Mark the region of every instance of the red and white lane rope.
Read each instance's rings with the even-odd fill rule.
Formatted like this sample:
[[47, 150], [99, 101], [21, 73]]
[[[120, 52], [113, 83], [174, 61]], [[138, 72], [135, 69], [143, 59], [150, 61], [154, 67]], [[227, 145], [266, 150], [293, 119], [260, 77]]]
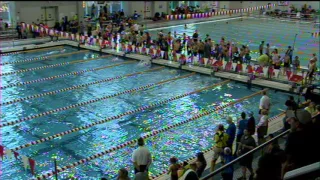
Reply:
[[85, 70], [77, 71], [69, 73], [67, 73], [59, 75], [49, 77], [45, 78], [38, 79], [24, 82], [20, 82], [13, 84], [8, 84], [10, 85], [0, 87], [1, 90], [4, 89], [17, 86], [21, 86], [29, 84], [36, 83], [40, 82], [47, 81], [59, 78], [62, 78], [68, 76], [75, 75], [79, 75], [87, 72], [91, 72], [100, 70], [114, 67], [119, 66], [125, 64], [134, 63], [137, 61], [127, 61], [125, 62], [124, 62], [107, 66], [103, 66], [103, 67], [89, 69]]
[[1, 73], [0, 76], [4, 76], [9, 75], [21, 73], [32, 71], [42, 70], [45, 69], [57, 67], [63, 66], [71, 64], [75, 64], [79, 63], [88, 62], [94, 60], [101, 59], [105, 57], [109, 56], [111, 55], [106, 55], [108, 56], [101, 56], [96, 58], [92, 58], [84, 60], [79, 60], [68, 62], [67, 62], [56, 64], [43, 66], [32, 68], [21, 70], [4, 73]]
[[[268, 121], [269, 123], [279, 118], [280, 117], [284, 116], [286, 114], [283, 112], [275, 116], [268, 119]], [[161, 173], [154, 175], [151, 176], [151, 179], [155, 179], [158, 178], [163, 175], [167, 173], [167, 170], [163, 170]], [[196, 159], [196, 156], [194, 156], [189, 158], [185, 160], [182, 161], [186, 161], [188, 162], [192, 161]], [[210, 151], [213, 150], [213, 147], [210, 148], [203, 151], [201, 152], [206, 153]], [[182, 162], [179, 164], [181, 165], [184, 163]]]
[[99, 84], [105, 82], [109, 82], [114, 80], [132, 76], [145, 73], [148, 72], [157, 70], [162, 69], [165, 67], [163, 66], [161, 67], [155, 68], [144, 71], [128, 74], [122, 76], [118, 76], [110, 78], [100, 80], [88, 83], [77, 85], [61, 89], [53, 91], [43, 93], [29, 96], [23, 98], [15, 99], [11, 101], [1, 103], [0, 106], [13, 104], [19, 102], [20, 102], [31, 99], [39, 98], [44, 96], [56, 94], [62, 92], [68, 91], [85, 87], [96, 84]]
[[39, 144], [53, 139], [59, 137], [64, 136], [71, 133], [90, 128], [91, 127], [108, 122], [112, 121], [113, 120], [118, 119], [124, 116], [130, 115], [138, 112], [156, 107], [163, 105], [175, 100], [200, 92], [206, 90], [211, 89], [217, 86], [221, 86], [222, 85], [230, 82], [230, 80], [227, 80], [213, 85], [190, 92], [173, 97], [159, 102], [144, 106], [140, 106], [139, 108], [129, 111], [110, 117], [104, 119], [84, 126], [79, 127], [66, 131], [57, 134], [44, 138], [34, 141], [28, 143], [23, 145], [21, 145], [12, 149], [12, 151], [16, 151], [30, 146], [33, 145]]
[[0, 127], [11, 126], [16, 124], [19, 123], [34, 119], [44, 116], [45, 116], [58, 112], [63, 111], [74, 108], [82, 106], [93, 103], [118, 96], [125, 94], [131, 93], [133, 92], [145, 90], [162, 84], [179, 79], [185, 78], [196, 74], [194, 73], [192, 73], [190, 74], [173, 78], [167, 80], [149, 84], [144, 86], [142, 86], [128, 90], [123, 91], [115, 94], [109, 95], [99, 98], [75, 104], [48, 111], [34, 115], [33, 115], [26, 117], [13, 121], [8, 122], [1, 124], [0, 123]]
[[83, 50], [81, 51], [71, 52], [69, 53], [59, 54], [47, 56], [45, 56], [33, 58], [22, 60], [15, 61], [9, 62], [0, 63], [0, 65], [14, 64], [23, 63], [29, 62], [38, 61], [46, 60], [50, 58], [59, 57], [68, 56], [73, 54], [77, 54], [85, 52], [87, 52], [90, 50]]
[[[198, 114], [186, 120], [166, 127], [158, 130], [155, 130], [141, 137], [144, 139], [151, 137], [169, 130], [170, 129], [174, 128], [203, 117], [217, 111], [227, 107], [245, 100], [252, 97], [260, 94], [263, 92], [268, 90], [269, 89], [265, 89], [263, 90], [255, 93], [244, 97], [232, 102], [230, 102], [222, 106], [219, 106], [213, 109], [200, 114]], [[133, 139], [135, 140], [128, 141], [104, 151], [98, 153], [65, 166], [60, 168], [58, 168], [57, 172], [53, 171], [42, 174], [34, 179], [41, 180], [41, 179], [45, 179], [57, 173], [62, 172], [68, 169], [73, 168], [77, 166], [87, 162], [105, 155], [109, 153], [123, 148], [127, 146], [137, 142], [137, 139]]]

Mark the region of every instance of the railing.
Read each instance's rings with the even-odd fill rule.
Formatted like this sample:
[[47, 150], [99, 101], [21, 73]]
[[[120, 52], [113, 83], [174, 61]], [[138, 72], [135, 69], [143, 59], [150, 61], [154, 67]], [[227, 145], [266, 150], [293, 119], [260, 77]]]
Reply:
[[[237, 165], [240, 161], [241, 160], [249, 155], [253, 155], [260, 156], [263, 152], [265, 147], [270, 144], [276, 141], [280, 138], [284, 136], [289, 133], [290, 129], [286, 131], [281, 133], [270, 140], [264, 143], [248, 152], [240, 156], [234, 160], [229, 163], [224, 165], [213, 172], [212, 172], [200, 179], [203, 180], [212, 180], [211, 178], [221, 179], [221, 175], [223, 172], [223, 171], [232, 166], [233, 166]], [[234, 175], [238, 175], [240, 173], [236, 171], [235, 170]], [[255, 164], [254, 161], [253, 164]], [[239, 178], [241, 176], [240, 174]], [[257, 155], [258, 154], [260, 155]]]
[[318, 162], [296, 169], [295, 169], [286, 173], [284, 176], [284, 180], [296, 180], [315, 179], [316, 177], [320, 177], [320, 162]]

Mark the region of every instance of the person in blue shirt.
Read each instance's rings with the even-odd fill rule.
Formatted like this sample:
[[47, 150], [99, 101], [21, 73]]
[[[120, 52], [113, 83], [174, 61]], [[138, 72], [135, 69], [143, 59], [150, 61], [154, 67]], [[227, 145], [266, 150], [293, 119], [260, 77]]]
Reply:
[[[241, 119], [239, 120], [237, 125], [238, 129], [237, 133], [236, 142], [239, 142], [240, 142], [242, 137], [244, 133], [244, 130], [247, 128], [248, 124], [248, 120], [246, 118], [246, 114], [247, 113], [243, 112], [241, 114]], [[238, 143], [236, 145], [236, 151], [234, 152], [237, 152], [238, 148]]]
[[236, 126], [233, 122], [233, 121], [232, 117], [229, 116], [227, 120], [227, 122], [229, 125], [227, 129], [226, 128], [226, 132], [229, 136], [229, 138], [227, 142], [227, 148], [228, 146], [231, 150], [232, 153], [232, 146], [235, 138], [236, 132]]
[[[233, 176], [234, 170], [233, 165], [231, 165], [224, 169], [223, 173], [222, 171], [222, 176], [223, 180], [233, 180]], [[234, 160], [234, 157], [232, 156], [232, 152], [230, 148], [228, 147], [227, 146], [224, 150], [224, 154], [223, 155], [225, 163], [227, 164]]]

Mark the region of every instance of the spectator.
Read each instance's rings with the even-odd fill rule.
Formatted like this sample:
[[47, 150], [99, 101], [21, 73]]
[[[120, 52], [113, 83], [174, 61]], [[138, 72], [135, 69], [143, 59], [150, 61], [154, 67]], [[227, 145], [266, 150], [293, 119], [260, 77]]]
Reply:
[[138, 149], [134, 150], [132, 157], [132, 162], [133, 160], [135, 174], [137, 174], [139, 172], [148, 172], [148, 168], [149, 168], [152, 162], [152, 159], [150, 151], [145, 147], [144, 146], [144, 139], [140, 137], [138, 140]]
[[320, 105], [317, 105], [316, 107], [317, 111], [315, 116], [313, 116], [312, 122], [314, 123], [315, 127], [318, 127], [315, 129], [319, 128], [320, 130], [320, 125], [319, 127], [320, 123]]
[[[239, 146], [239, 149], [237, 153], [239, 157], [240, 156], [248, 152], [256, 147], [256, 144], [254, 139], [249, 133], [247, 129], [246, 128], [240, 142], [238, 142]], [[238, 180], [246, 180], [246, 172], [247, 168], [250, 172], [250, 175], [249, 180], [253, 180], [254, 174], [252, 166], [253, 156], [253, 154], [248, 154], [239, 161], [241, 162], [239, 162], [242, 169], [242, 177], [238, 178]]]
[[249, 112], [248, 113], [249, 118], [248, 121], [247, 128], [250, 134], [253, 135], [255, 134], [256, 125], [254, 116], [253, 117], [254, 113], [251, 111]]
[[259, 158], [258, 165], [258, 167], [256, 171], [256, 176], [255, 180], [281, 180], [281, 163], [277, 157], [278, 156], [276, 156], [272, 154], [265, 154]]
[[[277, 156], [282, 164], [283, 163], [284, 163], [286, 159], [286, 156], [284, 150], [281, 149], [278, 143], [278, 139], [274, 139], [273, 142], [270, 143], [265, 149], [265, 153], [271, 154]], [[273, 139], [274, 138], [273, 134], [269, 134], [267, 138], [267, 141], [269, 141]]]
[[218, 127], [217, 131], [214, 136], [215, 145], [213, 151], [214, 151], [213, 158], [211, 162], [211, 172], [213, 172], [215, 167], [216, 161], [217, 161], [219, 157], [221, 157], [221, 161], [223, 161], [223, 156], [222, 158], [223, 150], [227, 145], [228, 138], [228, 134], [224, 132], [224, 127], [221, 123]]
[[128, 172], [125, 168], [121, 168], [118, 173], [118, 180], [130, 180], [129, 175], [128, 177]]
[[259, 114], [261, 114], [261, 110], [264, 109], [265, 109], [269, 112], [271, 104], [270, 102], [270, 98], [267, 96], [267, 92], [265, 91], [263, 91], [262, 95], [263, 93], [263, 95], [260, 100], [259, 110]]
[[191, 163], [189, 166], [189, 167], [183, 175], [178, 179], [185, 180], [197, 180], [199, 179], [196, 173], [197, 166], [196, 163]]
[[246, 119], [246, 115], [243, 111], [241, 114], [241, 118], [238, 122], [238, 126], [237, 124], [238, 129], [236, 141], [237, 142], [236, 147], [235, 155], [238, 150], [238, 142], [240, 142], [242, 137], [244, 133], [244, 130], [248, 127], [247, 123], [248, 125], [248, 120]]
[[309, 112], [305, 110], [298, 110], [293, 113], [293, 115], [289, 116], [288, 121], [289, 122], [291, 131], [288, 136], [285, 147], [285, 152], [287, 156], [286, 162], [285, 162], [283, 167], [282, 176], [288, 171], [313, 163], [315, 161], [319, 161], [318, 154], [320, 152], [315, 152], [316, 148], [313, 140], [312, 134], [310, 131], [311, 116]]
[[232, 153], [232, 148], [236, 133], [236, 127], [234, 123], [233, 124], [233, 120], [232, 117], [229, 116], [227, 120], [227, 122], [229, 125], [226, 131], [226, 133], [227, 133], [229, 137], [227, 143], [227, 148], [228, 146], [231, 150]]
[[205, 159], [204, 154], [202, 152], [198, 152], [196, 156], [197, 156], [197, 160], [196, 161], [197, 168], [196, 172], [198, 177], [201, 177], [207, 165], [207, 163]]
[[181, 166], [177, 163], [178, 161], [179, 160], [175, 157], [171, 157], [173, 158], [170, 158], [170, 162], [171, 164], [169, 168], [168, 174], [172, 173], [171, 174], [171, 180], [178, 180], [178, 171], [180, 167]]
[[22, 39], [22, 30], [20, 22], [19, 24], [18, 22], [16, 28], [18, 35], [18, 39]]
[[292, 60], [293, 50], [290, 45], [289, 47], [288, 45], [288, 48], [285, 54], [285, 55], [289, 56], [289, 64], [292, 64]]
[[262, 115], [258, 124], [257, 127], [258, 144], [260, 145], [265, 142], [265, 140], [264, 136], [267, 135], [268, 127], [268, 117], [267, 113], [268, 114], [267, 110], [263, 109], [261, 112]]
[[264, 55], [263, 54], [264, 44], [264, 41], [261, 41], [261, 45], [260, 43], [259, 48], [260, 56]]
[[311, 116], [315, 116], [317, 113], [316, 108], [316, 104], [314, 102], [310, 102], [308, 107], [305, 108], [305, 110], [309, 112], [311, 115]]
[[[227, 167], [222, 174], [223, 180], [233, 180], [233, 177], [234, 169], [232, 164], [231, 166]], [[232, 152], [230, 148], [228, 147], [227, 146], [224, 150], [224, 162], [227, 164], [234, 160], [234, 157], [232, 156]]]

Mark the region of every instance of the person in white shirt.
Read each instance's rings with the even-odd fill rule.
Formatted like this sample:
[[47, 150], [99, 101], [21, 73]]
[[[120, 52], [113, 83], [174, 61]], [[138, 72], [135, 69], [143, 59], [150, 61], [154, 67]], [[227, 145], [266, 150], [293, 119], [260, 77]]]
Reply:
[[261, 115], [262, 115], [258, 124], [257, 127], [258, 144], [260, 145], [265, 142], [265, 140], [264, 136], [267, 135], [268, 127], [268, 111], [266, 109], [262, 109], [261, 111]]
[[264, 109], [268, 111], [266, 112], [269, 112], [271, 104], [270, 103], [270, 99], [267, 95], [267, 92], [265, 91], [263, 91], [263, 95], [261, 99], [260, 98], [259, 110], [259, 114], [261, 114], [261, 110]]
[[149, 168], [152, 162], [152, 159], [150, 151], [145, 147], [144, 146], [144, 139], [140, 137], [138, 140], [138, 145], [139, 147], [135, 150], [134, 151], [132, 156], [132, 160], [134, 167], [135, 174], [139, 173], [140, 172], [148, 172], [148, 168]]

